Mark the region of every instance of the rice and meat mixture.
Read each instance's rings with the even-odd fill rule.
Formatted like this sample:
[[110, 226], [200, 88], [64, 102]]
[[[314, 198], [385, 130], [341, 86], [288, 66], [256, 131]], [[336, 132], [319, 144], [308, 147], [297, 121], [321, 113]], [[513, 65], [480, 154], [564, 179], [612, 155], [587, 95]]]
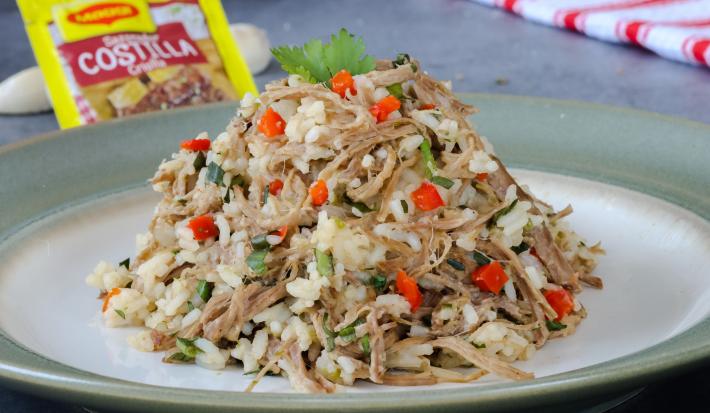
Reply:
[[489, 142], [473, 129], [467, 118], [476, 110], [453, 96], [450, 83], [437, 81], [420, 69], [419, 63], [402, 54], [394, 61], [376, 61], [373, 70], [355, 75], [341, 70], [329, 83], [311, 83], [296, 74], [270, 84], [258, 98], [247, 94], [229, 127], [212, 141], [204, 134], [182, 143], [180, 151], [161, 164], [151, 183], [163, 195], [146, 233], [137, 237], [137, 256], [118, 265], [101, 262], [86, 281], [101, 291], [103, 321], [108, 327], [145, 326], [145, 330], [129, 338], [129, 344], [138, 350], [163, 352], [166, 363], [194, 363], [207, 369], [222, 369], [236, 362], [256, 378], [248, 390], [266, 373], [284, 375], [298, 392], [328, 393], [359, 379], [387, 385], [424, 385], [445, 382], [469, 382], [489, 373], [515, 380], [532, 378], [534, 374], [514, 368], [513, 361], [528, 359], [550, 339], [571, 335], [587, 313], [576, 297], [584, 283], [601, 289], [602, 281], [592, 273], [600, 246], [588, 246], [564, 221], [571, 208], [557, 212], [515, 181], [498, 158]]

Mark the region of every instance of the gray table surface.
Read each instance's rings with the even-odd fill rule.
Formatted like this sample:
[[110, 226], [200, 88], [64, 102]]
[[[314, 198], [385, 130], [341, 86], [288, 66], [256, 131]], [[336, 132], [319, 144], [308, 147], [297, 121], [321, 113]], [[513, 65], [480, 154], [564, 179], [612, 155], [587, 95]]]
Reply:
[[[422, 61], [425, 69], [438, 78], [453, 80], [456, 91], [529, 95], [589, 101], [652, 111], [710, 123], [710, 70], [668, 61], [643, 50], [591, 40], [577, 34], [528, 22], [504, 12], [465, 1], [436, 0], [381, 1], [375, 0], [342, 2], [326, 1], [224, 0], [224, 5], [231, 22], [251, 22], [266, 29], [273, 44], [299, 44], [314, 36], [324, 36], [344, 26], [364, 37], [370, 54], [388, 58], [399, 52], [407, 52]], [[35, 63], [16, 6], [9, 0], [0, 3], [0, 35], [3, 60], [0, 64], [0, 80]], [[52, 113], [29, 116], [0, 116], [0, 144], [15, 142], [27, 137], [58, 129]], [[77, 409], [24, 395], [0, 388], [0, 411], [8, 413], [23, 412], [73, 412]], [[273, 61], [267, 71], [255, 78], [260, 87], [283, 74]], [[696, 395], [708, 393], [705, 388]]]

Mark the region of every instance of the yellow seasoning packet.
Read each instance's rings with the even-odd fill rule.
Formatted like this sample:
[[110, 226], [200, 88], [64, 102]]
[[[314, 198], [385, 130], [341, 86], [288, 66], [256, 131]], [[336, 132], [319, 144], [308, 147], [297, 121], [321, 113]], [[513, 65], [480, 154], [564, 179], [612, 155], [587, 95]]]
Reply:
[[219, 0], [17, 0], [33, 50], [46, 82], [60, 127], [66, 128], [139, 113], [241, 98], [246, 92], [257, 93], [255, 84], [229, 29], [228, 22]]

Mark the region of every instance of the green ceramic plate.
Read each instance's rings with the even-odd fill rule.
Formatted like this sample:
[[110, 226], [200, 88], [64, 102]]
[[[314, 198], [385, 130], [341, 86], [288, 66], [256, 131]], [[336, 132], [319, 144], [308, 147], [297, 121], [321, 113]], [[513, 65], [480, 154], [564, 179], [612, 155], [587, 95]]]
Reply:
[[[12, 146], [0, 147], [0, 261], [5, 264], [0, 270], [0, 379], [5, 385], [45, 397], [65, 400], [95, 408], [161, 412], [304, 411], [496, 411], [540, 408], [575, 411], [614, 399], [658, 377], [676, 373], [710, 357], [710, 284], [706, 276], [710, 251], [710, 126], [648, 113], [574, 102], [492, 95], [463, 95], [482, 110], [473, 119], [482, 133], [491, 139], [503, 161], [514, 167], [535, 193], [557, 205], [569, 198], [581, 216], [573, 224], [591, 238], [602, 238], [609, 253], [600, 267], [608, 288], [581, 297], [591, 315], [574, 337], [547, 345], [529, 366], [540, 378], [525, 382], [488, 381], [481, 384], [396, 390], [365, 386], [356, 392], [321, 396], [268, 392], [249, 394], [225, 390], [232, 373], [211, 376], [211, 385], [129, 376], [145, 366], [128, 366], [113, 346], [105, 355], [109, 369], [95, 364], [89, 337], [82, 348], [84, 329], [95, 308], [80, 280], [105, 253], [112, 254], [114, 245], [80, 249], [77, 234], [95, 238], [95, 231], [136, 225], [132, 210], [149, 211], [153, 199], [144, 188], [159, 161], [169, 155], [180, 141], [206, 129], [212, 137], [224, 128], [235, 108], [225, 104], [147, 115], [40, 136]], [[664, 255], [683, 254], [688, 267], [673, 276], [683, 285], [663, 283]], [[672, 311], [653, 310], [663, 298], [674, 304]], [[45, 319], [52, 328], [34, 328]], [[653, 280], [654, 287], [647, 287], [643, 277]]]

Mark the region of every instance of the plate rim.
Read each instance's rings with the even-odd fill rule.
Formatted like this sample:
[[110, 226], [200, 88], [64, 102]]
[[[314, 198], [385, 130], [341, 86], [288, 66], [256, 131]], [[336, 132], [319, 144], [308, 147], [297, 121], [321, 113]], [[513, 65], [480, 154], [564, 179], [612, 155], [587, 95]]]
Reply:
[[[696, 362], [710, 358], [710, 316], [683, 333], [650, 347], [628, 355], [584, 368], [524, 382], [506, 382], [438, 391], [417, 389], [384, 393], [344, 393], [324, 396], [283, 393], [255, 393], [171, 388], [124, 381], [86, 372], [45, 358], [17, 343], [0, 330], [0, 374], [0, 381], [10, 387], [41, 394], [46, 397], [82, 402], [94, 406], [109, 406], [117, 402], [131, 409], [163, 409], [169, 407], [182, 411], [205, 408], [223, 411], [239, 408], [273, 411], [288, 409], [307, 411], [333, 409], [355, 411], [362, 411], [385, 406], [406, 410], [422, 411], [431, 408], [489, 408], [494, 405], [501, 407], [512, 407], [524, 401], [528, 407], [565, 399], [571, 391], [589, 398], [613, 390], [628, 390], [653, 377], [680, 373]], [[705, 131], [710, 135], [710, 125], [688, 119], [629, 108], [580, 101], [528, 96], [476, 93], [462, 93], [458, 95], [470, 100], [481, 99], [535, 103], [540, 102], [563, 107], [573, 107], [594, 111], [619, 112], [639, 117], [645, 117]], [[78, 130], [92, 131], [195, 111], [220, 110], [237, 106], [235, 101], [174, 110], [169, 113], [154, 112], [72, 129], [51, 132], [0, 147], [0, 159], [22, 148], [55, 140]], [[0, 242], [4, 241], [39, 216], [30, 221], [24, 221], [2, 232]], [[12, 359], [10, 347], [35, 360], [36, 365]], [[93, 194], [90, 199], [126, 189], [116, 188], [112, 191]], [[683, 344], [683, 352], [669, 350], [676, 343]], [[664, 200], [687, 210], [672, 199]], [[701, 219], [707, 221], [706, 217], [691, 211]], [[75, 203], [83, 203], [89, 199], [78, 199]], [[53, 213], [49, 208], [43, 216]], [[693, 339], [701, 336], [702, 343]], [[202, 398], [207, 391], [211, 397]]]

